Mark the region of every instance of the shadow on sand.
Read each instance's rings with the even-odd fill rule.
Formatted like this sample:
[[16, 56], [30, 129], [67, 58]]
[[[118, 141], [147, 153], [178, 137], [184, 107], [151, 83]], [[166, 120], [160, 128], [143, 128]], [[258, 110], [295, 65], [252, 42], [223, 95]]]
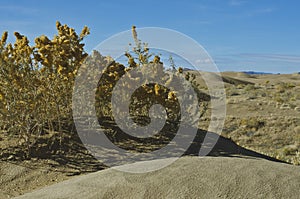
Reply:
[[205, 131], [205, 130], [198, 129], [198, 130], [197, 134], [192, 143], [185, 153], [184, 155], [187, 155], [198, 156], [200, 151], [200, 148], [203, 147], [202, 144], [205, 137], [206, 136], [209, 138], [214, 139], [218, 136], [219, 136], [218, 140], [214, 147], [212, 149], [208, 154], [208, 156], [212, 156], [216, 157], [220, 156], [223, 157], [227, 157], [254, 158], [260, 158], [276, 162], [287, 163], [285, 162], [277, 159], [257, 152], [250, 150], [238, 145], [233, 141], [220, 135], [220, 136], [215, 133]]

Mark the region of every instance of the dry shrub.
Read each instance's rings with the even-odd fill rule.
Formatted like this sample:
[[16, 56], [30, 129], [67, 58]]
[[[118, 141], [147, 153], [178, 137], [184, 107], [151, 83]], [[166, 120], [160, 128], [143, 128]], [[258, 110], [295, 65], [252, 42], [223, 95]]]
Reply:
[[[79, 67], [85, 67], [88, 71], [91, 64], [95, 64], [100, 65], [104, 63], [110, 63], [104, 72], [97, 89], [96, 96], [96, 111], [99, 118], [108, 118], [113, 119], [111, 109], [111, 100], [112, 90], [117, 81], [127, 72], [136, 67], [140, 67], [143, 74], [151, 71], [151, 75], [163, 74], [166, 81], [170, 80], [176, 74], [183, 77], [191, 84], [197, 95], [202, 114], [206, 111], [207, 103], [203, 98], [203, 93], [198, 89], [198, 85], [195, 80], [195, 75], [188, 74], [184, 75], [180, 67], [176, 71], [166, 72], [159, 56], [154, 56], [150, 53], [146, 43], [142, 43], [137, 37], [137, 33], [134, 26], [132, 31], [135, 44], [131, 52], [126, 52], [125, 55], [128, 59], [128, 65], [127, 67], [110, 59], [111, 58], [100, 55], [99, 51], [88, 57], [84, 50], [83, 40], [89, 33], [89, 29], [85, 26], [78, 35], [73, 28], [66, 25], [62, 25], [57, 21], [56, 26], [58, 33], [51, 39], [44, 35], [40, 36], [35, 39], [35, 45], [30, 46], [27, 37], [15, 32], [16, 41], [13, 45], [7, 42], [7, 31], [3, 34], [0, 45], [0, 122], [0, 128], [10, 134], [18, 135], [21, 143], [27, 147], [27, 156], [30, 157], [30, 147], [35, 144], [37, 138], [43, 134], [44, 130], [57, 131], [61, 134], [73, 132], [72, 103], [72, 95], [75, 78], [78, 72]], [[178, 112], [178, 103], [176, 103], [176, 94], [172, 92], [168, 89], [155, 84], [146, 84], [132, 97], [131, 110], [132, 114], [137, 112], [141, 115], [132, 115], [135, 116], [147, 116], [151, 105], [158, 103], [166, 105], [170, 112], [171, 117], [175, 120], [181, 115]], [[195, 109], [190, 109], [190, 115], [196, 114]], [[182, 89], [186, 89], [185, 84]]]
[[254, 117], [250, 118], [244, 118], [240, 120], [240, 125], [248, 129], [252, 129], [257, 130], [265, 125], [265, 122], [258, 119]]
[[74, 80], [77, 70], [83, 60], [88, 55], [84, 52], [82, 40], [89, 32], [87, 27], [83, 28], [80, 36], [71, 28], [66, 25], [61, 25], [58, 21], [56, 25], [58, 33], [52, 40], [43, 35], [35, 39], [35, 45], [30, 46], [27, 37], [15, 31], [16, 42], [13, 45], [7, 41], [8, 32], [3, 33], [0, 45], [0, 120], [1, 118], [0, 128], [11, 134], [15, 134], [19, 136], [20, 140], [28, 149], [28, 157], [30, 154], [30, 148], [41, 134], [45, 128], [58, 131], [62, 133], [64, 128], [71, 125], [71, 99]]

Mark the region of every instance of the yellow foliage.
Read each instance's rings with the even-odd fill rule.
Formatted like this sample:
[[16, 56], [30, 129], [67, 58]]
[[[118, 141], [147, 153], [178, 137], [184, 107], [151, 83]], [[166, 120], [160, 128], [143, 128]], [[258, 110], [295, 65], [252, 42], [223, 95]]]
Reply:
[[64, 66], [59, 65], [58, 69], [57, 70], [58, 74], [62, 75], [63, 67]]
[[[72, 89], [74, 82], [75, 76], [82, 62], [87, 55], [84, 50], [84, 45], [82, 41], [89, 32], [88, 28], [84, 27], [79, 37], [74, 29], [66, 25], [62, 26], [58, 21], [56, 24], [58, 34], [51, 39], [44, 35], [34, 38], [35, 45], [30, 45], [29, 41], [27, 37], [17, 32], [14, 33], [16, 39], [14, 44], [9, 43], [5, 44], [9, 33], [5, 32], [2, 34], [0, 46], [0, 61], [1, 65], [0, 76], [0, 86], [1, 90], [0, 97], [1, 104], [0, 109], [0, 116], [1, 118], [0, 129], [3, 128], [3, 124], [9, 124], [8, 131], [15, 133], [21, 133], [21, 137], [33, 137], [29, 134], [40, 133], [39, 128], [31, 128], [39, 126], [43, 129], [46, 125], [49, 129], [53, 122], [61, 125], [65, 122], [69, 123], [71, 119], [71, 110]], [[61, 131], [63, 127], [59, 126], [49, 130]]]
[[179, 67], [178, 70], [179, 73], [183, 73], [183, 68], [181, 67]]
[[4, 45], [6, 43], [8, 35], [8, 33], [6, 30], [2, 35], [1, 41], [1, 45]]
[[159, 95], [159, 92], [160, 88], [158, 84], [155, 84], [154, 88], [155, 94], [155, 95]]
[[168, 94], [168, 100], [176, 100], [177, 98], [176, 99], [176, 95], [175, 91], [170, 91]]

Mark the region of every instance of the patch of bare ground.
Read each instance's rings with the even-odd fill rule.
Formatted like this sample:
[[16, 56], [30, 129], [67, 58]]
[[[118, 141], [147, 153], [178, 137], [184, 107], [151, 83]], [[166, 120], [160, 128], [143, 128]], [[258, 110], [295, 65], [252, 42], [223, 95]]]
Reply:
[[[229, 72], [227, 73], [222, 73], [226, 92], [226, 102], [227, 110], [225, 124], [220, 138], [216, 146], [209, 155], [213, 156], [254, 156], [277, 161], [276, 159], [297, 165], [300, 164], [300, 75], [296, 74], [284, 75], [248, 75], [240, 73]], [[81, 175], [101, 170], [107, 167], [92, 156], [83, 145], [76, 133], [64, 132], [46, 132], [41, 136], [31, 145], [30, 150], [21, 142], [17, 135], [10, 135], [5, 132], [0, 132], [0, 146], [1, 150], [0, 155], [0, 198], [8, 198], [19, 195], [52, 184], [71, 178], [72, 176]], [[198, 133], [192, 145], [185, 154], [187, 155], [197, 155], [210, 120], [210, 111], [208, 111], [201, 120]], [[198, 72], [189, 71], [197, 75], [197, 82], [200, 83], [201, 90], [207, 93], [207, 87], [205, 83]], [[120, 139], [118, 144], [122, 147], [131, 150], [130, 146], [137, 143], [128, 142], [126, 139]], [[153, 150], [153, 146], [146, 146], [143, 150]]]

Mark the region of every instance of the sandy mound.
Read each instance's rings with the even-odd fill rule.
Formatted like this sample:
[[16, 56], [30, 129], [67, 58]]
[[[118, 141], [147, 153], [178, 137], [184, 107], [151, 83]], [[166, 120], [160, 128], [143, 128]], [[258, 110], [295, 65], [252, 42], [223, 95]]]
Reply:
[[[125, 173], [114, 169], [109, 169], [83, 176], [76, 177], [66, 181], [24, 195], [18, 198], [23, 199], [46, 198], [112, 198], [246, 198], [297, 198], [300, 194], [300, 167], [290, 165], [261, 159], [247, 158], [211, 157], [199, 158], [201, 157], [184, 157], [169, 166], [157, 171], [140, 174]], [[145, 162], [145, 164], [163, 164], [167, 159]], [[131, 164], [130, 168], [140, 167], [142, 164]]]

